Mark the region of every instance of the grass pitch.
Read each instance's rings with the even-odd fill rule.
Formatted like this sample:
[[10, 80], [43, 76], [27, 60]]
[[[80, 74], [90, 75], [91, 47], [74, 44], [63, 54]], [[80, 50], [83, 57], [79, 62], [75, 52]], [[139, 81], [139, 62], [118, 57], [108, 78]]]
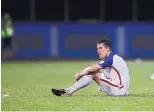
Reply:
[[128, 110], [143, 110], [145, 111], [150, 110], [154, 110], [154, 80], [150, 80], [150, 75], [154, 68], [154, 62], [144, 62], [139, 64], [134, 62], [128, 62], [131, 77], [130, 82], [130, 95], [127, 97], [111, 97], [101, 92], [97, 91], [98, 85], [94, 82], [89, 86], [76, 92], [72, 97], [57, 97], [53, 95], [50, 91], [51, 87], [58, 88], [65, 88], [71, 86], [75, 82], [74, 78], [74, 74], [82, 69], [87, 66], [96, 63], [92, 61], [82, 62], [77, 61], [71, 62], [50, 62], [20, 62], [16, 63], [14, 62], [6, 63], [2, 63], [1, 68], [2, 72], [1, 73], [1, 110], [4, 111], [12, 110], [13, 111], [54, 111], [69, 111], [67, 110], [74, 111], [101, 111], [106, 110], [110, 111], [115, 110], [113, 111]]

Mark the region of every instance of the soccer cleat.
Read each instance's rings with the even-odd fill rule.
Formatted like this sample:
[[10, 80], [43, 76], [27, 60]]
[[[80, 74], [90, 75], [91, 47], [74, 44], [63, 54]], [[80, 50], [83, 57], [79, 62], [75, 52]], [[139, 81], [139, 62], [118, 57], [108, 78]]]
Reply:
[[57, 90], [57, 89], [52, 88], [51, 91], [54, 95], [59, 96], [64, 96], [66, 93], [64, 89]]

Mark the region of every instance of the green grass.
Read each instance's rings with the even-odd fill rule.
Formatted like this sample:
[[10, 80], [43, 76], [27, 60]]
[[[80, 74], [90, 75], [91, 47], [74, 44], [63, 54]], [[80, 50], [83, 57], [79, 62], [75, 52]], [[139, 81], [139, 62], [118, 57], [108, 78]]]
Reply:
[[[130, 87], [130, 96], [126, 97], [111, 97], [101, 92], [97, 91], [98, 87], [94, 81], [90, 86], [76, 92], [72, 97], [57, 97], [51, 94], [50, 90], [52, 87], [57, 88], [65, 88], [71, 86], [75, 82], [74, 77], [74, 73], [75, 73], [85, 67], [96, 62], [91, 61], [87, 62], [79, 62], [75, 61], [73, 62], [25, 62], [27, 63], [21, 62], [16, 63], [14, 62], [6, 63], [2, 63], [1, 68], [2, 72], [1, 81], [1, 105], [2, 111], [10, 110], [17, 111], [39, 111], [37, 110], [44, 111], [48, 111], [48, 110], [52, 111], [61, 110], [66, 111], [70, 110], [73, 111], [78, 110], [87, 111], [112, 110], [116, 111], [123, 110], [154, 110], [154, 81], [149, 78], [154, 68], [154, 62], [144, 62], [140, 64], [133, 62], [128, 62], [130, 69], [131, 76]], [[8, 93], [10, 95], [7, 97], [3, 97], [3, 95]]]

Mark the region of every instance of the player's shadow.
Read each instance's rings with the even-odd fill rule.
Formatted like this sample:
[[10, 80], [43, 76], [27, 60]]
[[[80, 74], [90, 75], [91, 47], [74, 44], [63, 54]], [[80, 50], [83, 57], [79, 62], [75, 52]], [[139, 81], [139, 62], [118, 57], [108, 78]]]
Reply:
[[130, 94], [127, 96], [110, 96], [102, 94], [101, 96], [101, 94], [95, 95], [94, 94], [90, 95], [82, 94], [74, 95], [74, 97], [154, 97], [154, 93], [148, 94], [148, 95], [144, 93], [132, 93], [134, 94]]
[[132, 93], [134, 94], [129, 94], [130, 97], [154, 97], [154, 93], [148, 94], [148, 95], [144, 93]]
[[108, 97], [108, 95], [102, 94], [103, 95], [99, 94], [95, 94], [97, 95], [93, 94], [89, 95], [85, 94], [78, 94], [76, 95], [72, 95], [75, 97]]

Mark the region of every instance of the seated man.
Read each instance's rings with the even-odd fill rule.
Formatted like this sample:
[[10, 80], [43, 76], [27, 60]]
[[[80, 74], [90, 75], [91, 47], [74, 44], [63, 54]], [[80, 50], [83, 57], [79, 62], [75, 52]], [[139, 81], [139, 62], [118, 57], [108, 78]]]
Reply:
[[[97, 51], [99, 56], [101, 60], [100, 62], [83, 70], [77, 73], [76, 72], [75, 78], [77, 81], [74, 85], [68, 88], [64, 89], [60, 89], [60, 90], [52, 88], [52, 93], [57, 96], [61, 96], [65, 95], [65, 94], [70, 96], [75, 92], [80, 89], [89, 85], [92, 81], [93, 79], [100, 87], [100, 91], [101, 91], [111, 96], [127, 96], [129, 93], [129, 82], [130, 78], [128, 66], [127, 65], [123, 58], [112, 52], [112, 48], [111, 43], [109, 40], [100, 40], [97, 44]], [[99, 70], [104, 69], [104, 71], [102, 74]]]

